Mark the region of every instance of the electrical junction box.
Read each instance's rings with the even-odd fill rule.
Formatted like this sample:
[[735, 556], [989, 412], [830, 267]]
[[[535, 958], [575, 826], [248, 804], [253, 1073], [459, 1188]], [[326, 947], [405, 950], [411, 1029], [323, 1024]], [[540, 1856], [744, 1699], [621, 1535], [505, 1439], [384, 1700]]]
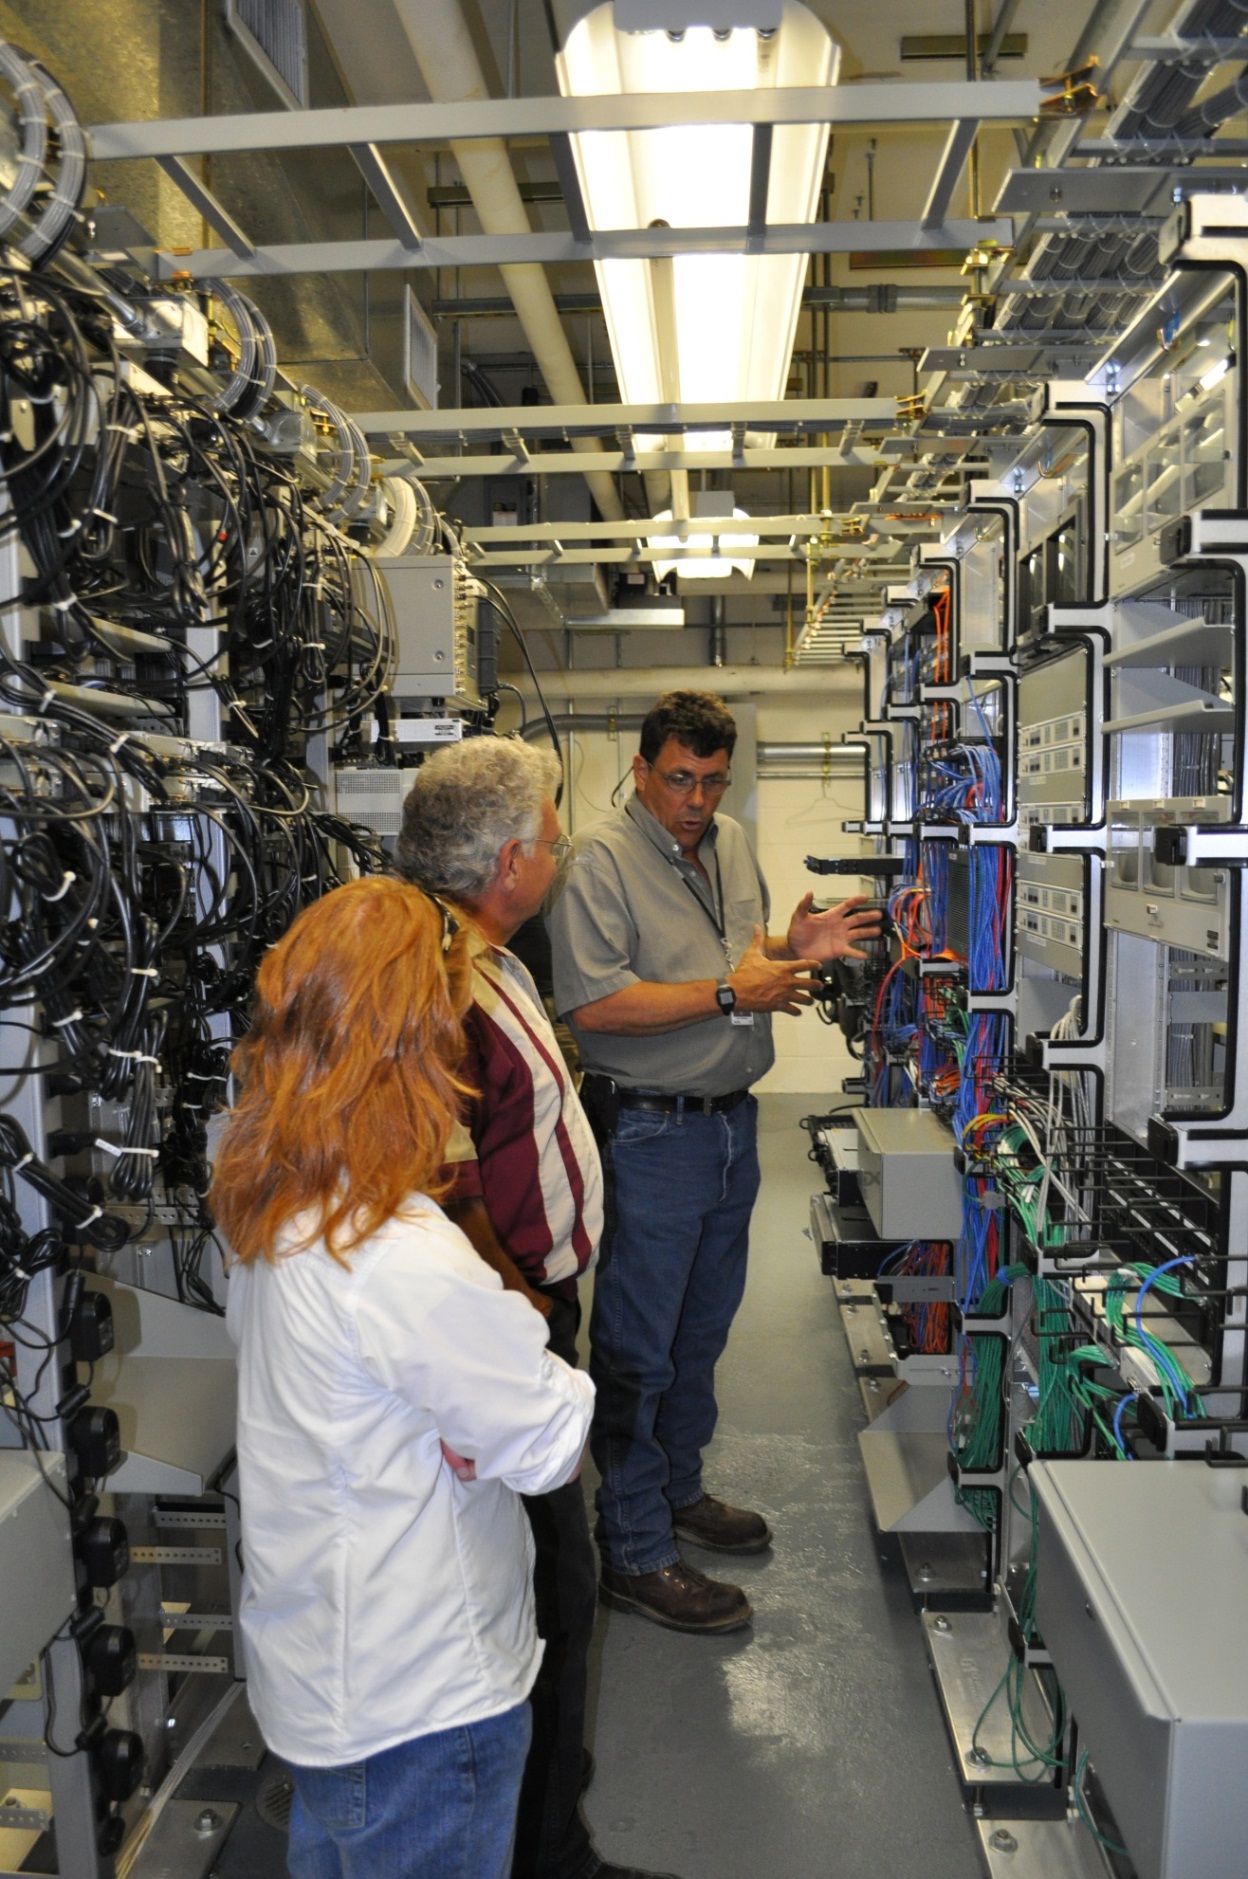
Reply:
[[1196, 1459], [1121, 1466], [1095, 1461], [1034, 1462], [1027, 1473], [1038, 1501], [1037, 1613], [1039, 1628], [1091, 1759], [1126, 1841], [1138, 1879], [1242, 1879], [1248, 1862], [1248, 1523], [1242, 1505], [1243, 1467], [1211, 1468]]
[[22, 1450], [0, 1453], [0, 1702], [73, 1612], [76, 1592], [69, 1515], [55, 1496], [67, 1494], [65, 1461], [62, 1453], [45, 1452], [40, 1458], [48, 1479], [44, 1481], [34, 1457]]
[[1227, 960], [1230, 947], [1227, 874], [1224, 869], [1172, 866], [1157, 859], [1154, 834], [1158, 826], [1219, 824], [1229, 821], [1233, 804], [1228, 796], [1211, 796], [1110, 802], [1107, 806], [1109, 849], [1106, 889], [1105, 926], [1220, 960]]
[[855, 1112], [858, 1135], [858, 1181], [864, 1203], [881, 1239], [903, 1242], [913, 1240], [956, 1241], [963, 1227], [963, 1182], [952, 1162], [956, 1144], [951, 1131], [928, 1110], [872, 1108]]
[[400, 707], [433, 697], [467, 708], [480, 705], [478, 611], [484, 589], [458, 557], [446, 555], [388, 557], [373, 566], [388, 591], [397, 635], [397, 661], [392, 690]]

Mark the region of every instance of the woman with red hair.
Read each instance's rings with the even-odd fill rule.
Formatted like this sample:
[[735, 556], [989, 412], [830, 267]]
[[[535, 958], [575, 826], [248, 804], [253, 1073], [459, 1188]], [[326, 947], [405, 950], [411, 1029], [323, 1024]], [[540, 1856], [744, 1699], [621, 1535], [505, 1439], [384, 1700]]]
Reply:
[[454, 1076], [462, 1041], [447, 971], [459, 975], [453, 916], [418, 888], [379, 876], [345, 885], [306, 910], [264, 960], [258, 976], [253, 1025], [233, 1059], [241, 1090], [217, 1154], [211, 1198], [233, 1253], [227, 1314], [240, 1361], [239, 1453], [245, 1570], [241, 1623], [250, 1699], [268, 1745], [290, 1765], [296, 1789], [288, 1862], [294, 1879], [502, 1879], [509, 1869], [516, 1803], [529, 1735], [528, 1696], [541, 1656], [532, 1610], [530, 1533], [518, 1495], [545, 1493], [575, 1476], [591, 1415], [592, 1385], [545, 1349], [544, 1321], [483, 1262], [438, 1207], [439, 1178], [462, 1087]]

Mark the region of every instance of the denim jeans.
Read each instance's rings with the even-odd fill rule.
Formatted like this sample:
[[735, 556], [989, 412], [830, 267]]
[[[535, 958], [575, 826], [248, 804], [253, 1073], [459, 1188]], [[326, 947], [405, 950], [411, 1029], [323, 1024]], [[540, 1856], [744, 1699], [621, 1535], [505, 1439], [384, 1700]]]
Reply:
[[530, 1733], [530, 1711], [526, 1702], [486, 1721], [422, 1736], [351, 1765], [329, 1768], [290, 1767], [296, 1791], [291, 1818], [288, 1862], [291, 1879], [508, 1879], [518, 1795]]
[[603, 1481], [598, 1494], [598, 1538], [607, 1565], [632, 1576], [658, 1570], [678, 1559], [671, 1514], [702, 1497], [702, 1452], [716, 1428], [714, 1372], [744, 1291], [750, 1214], [758, 1192], [757, 1101], [749, 1096], [729, 1112], [712, 1115], [622, 1108], [604, 1156], [607, 1174], [607, 1226], [596, 1279], [591, 1328], [591, 1373], [598, 1392], [590, 1446]]
[[[545, 1642], [545, 1655], [529, 1700], [533, 1719], [532, 1737], [521, 1790], [511, 1879], [579, 1879], [598, 1864], [579, 1805], [583, 1777], [589, 1653], [597, 1608], [597, 1563], [589, 1531], [583, 1485], [579, 1479], [544, 1495], [523, 1498], [535, 1545], [534, 1589], [538, 1630]], [[574, 1367], [577, 1362], [576, 1337], [581, 1318], [580, 1305], [549, 1290], [548, 1347]]]

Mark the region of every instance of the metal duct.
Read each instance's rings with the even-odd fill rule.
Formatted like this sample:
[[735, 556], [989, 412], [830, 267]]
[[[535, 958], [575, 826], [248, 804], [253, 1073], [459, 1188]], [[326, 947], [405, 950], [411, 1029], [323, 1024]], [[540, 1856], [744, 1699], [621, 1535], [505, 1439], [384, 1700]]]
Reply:
[[[432, 98], [439, 103], [489, 98], [489, 91], [457, 0], [392, 0]], [[544, 272], [538, 265], [507, 265], [500, 272], [554, 403], [561, 405], [587, 404], [586, 395]], [[490, 138], [451, 143], [451, 150], [486, 234], [530, 234], [531, 228], [503, 140]], [[586, 481], [602, 515], [611, 521], [625, 518], [613, 479], [604, 472], [587, 473]], [[592, 438], [573, 439], [574, 448], [596, 452], [602, 445]]]

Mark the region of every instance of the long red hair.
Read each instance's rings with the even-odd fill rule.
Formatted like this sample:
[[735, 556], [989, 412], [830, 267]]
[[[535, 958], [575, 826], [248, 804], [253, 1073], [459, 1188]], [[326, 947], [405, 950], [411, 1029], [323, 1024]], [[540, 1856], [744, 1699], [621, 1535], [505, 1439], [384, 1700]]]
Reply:
[[307, 907], [264, 960], [258, 973], [252, 1027], [234, 1051], [232, 1066], [241, 1087], [216, 1156], [210, 1200], [217, 1220], [238, 1259], [275, 1258], [283, 1231], [298, 1214], [311, 1217], [299, 1249], [322, 1237], [332, 1255], [340, 1259], [392, 1217], [414, 1191], [438, 1197], [449, 1185], [440, 1175], [459, 1097], [467, 1091], [454, 1074], [464, 1043], [443, 952], [446, 927], [440, 908], [416, 887], [388, 876], [353, 881]]

